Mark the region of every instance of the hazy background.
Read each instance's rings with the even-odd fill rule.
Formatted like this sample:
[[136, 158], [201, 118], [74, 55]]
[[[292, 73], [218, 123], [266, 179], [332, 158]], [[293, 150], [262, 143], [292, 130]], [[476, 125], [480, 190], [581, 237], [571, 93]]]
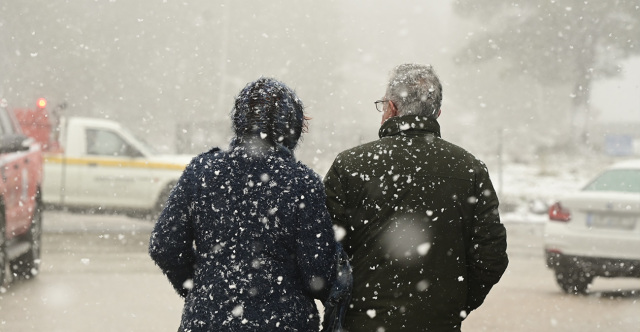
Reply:
[[[504, 160], [530, 162], [545, 154], [578, 150], [601, 154], [604, 137], [611, 132], [639, 133], [640, 114], [640, 62], [637, 58], [640, 14], [637, 1], [612, 1], [603, 10], [578, 0], [534, 2], [486, 0], [478, 1], [276, 1], [73, 0], [3, 0], [0, 4], [0, 94], [12, 108], [33, 106], [38, 96], [47, 98], [51, 107], [66, 101], [66, 114], [118, 119], [164, 152], [196, 153], [213, 146], [226, 146], [231, 135], [229, 118], [234, 97], [246, 83], [262, 76], [272, 76], [295, 88], [311, 115], [310, 131], [296, 155], [323, 175], [338, 151], [376, 138], [380, 117], [372, 103], [383, 95], [389, 69], [403, 62], [432, 63], [444, 84], [443, 112], [440, 119], [443, 137], [468, 149], [492, 165], [500, 154]], [[585, 36], [590, 44], [594, 40], [614, 41], [596, 48], [599, 64], [604, 64], [602, 74], [588, 68], [593, 83], [583, 87], [590, 92], [586, 120], [590, 143], [583, 149], [575, 149], [568, 137], [575, 102], [573, 74], [553, 76], [576, 63], [568, 58], [558, 67], [547, 67], [564, 59], [564, 55], [585, 54], [579, 43], [564, 36]], [[599, 25], [612, 19], [620, 21], [619, 25]], [[489, 36], [494, 30], [503, 33], [497, 40]], [[591, 28], [604, 36], [598, 40]]]

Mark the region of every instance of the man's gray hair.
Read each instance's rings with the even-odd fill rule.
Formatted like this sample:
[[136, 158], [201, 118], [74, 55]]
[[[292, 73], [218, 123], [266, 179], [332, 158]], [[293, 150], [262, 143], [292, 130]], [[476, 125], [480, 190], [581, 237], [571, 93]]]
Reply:
[[403, 64], [394, 68], [391, 72], [386, 94], [386, 98], [391, 100], [395, 105], [398, 111], [399, 115], [416, 115], [437, 118], [441, 106], [442, 98], [442, 86], [437, 75], [431, 65], [411, 64]]

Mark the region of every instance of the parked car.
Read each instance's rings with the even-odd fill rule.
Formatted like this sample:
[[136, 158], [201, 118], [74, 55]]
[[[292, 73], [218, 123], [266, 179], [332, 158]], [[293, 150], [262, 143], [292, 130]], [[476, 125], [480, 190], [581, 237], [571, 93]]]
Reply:
[[0, 286], [5, 282], [8, 270], [17, 278], [30, 278], [37, 275], [40, 263], [40, 248], [42, 228], [42, 198], [41, 193], [43, 157], [39, 144], [22, 133], [12, 113], [6, 110], [6, 103], [0, 101], [0, 249]]
[[617, 163], [607, 168], [580, 191], [568, 194], [549, 208], [549, 221], [545, 224], [544, 245], [547, 266], [554, 270], [557, 282], [564, 292], [576, 294], [586, 293], [590, 285], [595, 277], [640, 277], [640, 160], [635, 160]]

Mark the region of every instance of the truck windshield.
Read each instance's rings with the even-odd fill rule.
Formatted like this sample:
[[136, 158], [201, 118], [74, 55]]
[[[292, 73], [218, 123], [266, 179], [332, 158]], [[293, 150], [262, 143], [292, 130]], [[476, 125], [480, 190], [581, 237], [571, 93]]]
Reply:
[[142, 138], [136, 135], [133, 136], [145, 147], [145, 149], [153, 155], [155, 155], [159, 154], [158, 150], [152, 145], [150, 144]]
[[124, 131], [131, 136], [140, 143], [147, 152], [153, 155], [158, 155], [159, 153], [157, 149], [142, 138], [139, 136], [130, 131], [128, 128], [122, 127], [123, 132]]

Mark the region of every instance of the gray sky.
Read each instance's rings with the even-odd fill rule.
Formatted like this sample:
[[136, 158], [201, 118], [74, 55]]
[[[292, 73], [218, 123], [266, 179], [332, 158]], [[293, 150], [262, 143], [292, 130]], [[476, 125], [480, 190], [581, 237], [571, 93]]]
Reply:
[[[265, 2], [152, 0], [141, 2], [113, 0], [54, 2], [43, 0], [19, 1], [11, 0], [0, 4], [0, 92], [13, 106], [33, 105], [38, 97], [47, 97], [52, 105], [64, 101], [70, 104], [66, 112], [71, 115], [106, 117], [127, 123], [131, 129], [161, 148], [173, 149], [179, 121], [200, 125], [198, 135], [209, 139], [209, 144], [225, 147], [230, 133], [229, 115], [235, 94], [248, 82], [262, 76], [274, 76], [295, 88], [313, 118], [310, 130], [299, 150], [299, 158], [322, 171], [339, 151], [376, 138], [380, 119], [372, 103], [383, 95], [388, 72], [394, 66], [408, 61], [433, 64], [444, 85], [443, 114], [440, 119], [444, 137], [485, 159], [495, 157], [499, 133], [504, 130], [505, 150], [519, 158], [528, 158], [536, 153], [539, 145], [550, 146], [567, 130], [561, 119], [567, 117], [571, 102], [569, 85], [542, 86], [528, 77], [504, 77], [499, 62], [477, 65], [458, 65], [453, 56], [464, 47], [470, 36], [484, 29], [482, 22], [465, 20], [452, 13], [452, 2], [434, 0], [393, 2], [376, 0], [364, 3], [353, 1], [274, 1]], [[637, 81], [618, 86], [608, 81], [593, 85], [594, 97], [592, 104], [598, 109], [614, 109], [616, 116], [605, 119], [640, 120], [638, 94], [638, 65], [628, 65], [626, 77]], [[548, 116], [548, 109], [556, 110], [552, 122]]]
[[597, 113], [598, 118], [602, 121], [607, 122], [635, 122], [640, 123], [640, 58], [633, 58], [623, 63], [622, 68], [623, 73], [621, 77], [617, 78], [600, 81], [594, 84], [593, 91], [592, 105]]

